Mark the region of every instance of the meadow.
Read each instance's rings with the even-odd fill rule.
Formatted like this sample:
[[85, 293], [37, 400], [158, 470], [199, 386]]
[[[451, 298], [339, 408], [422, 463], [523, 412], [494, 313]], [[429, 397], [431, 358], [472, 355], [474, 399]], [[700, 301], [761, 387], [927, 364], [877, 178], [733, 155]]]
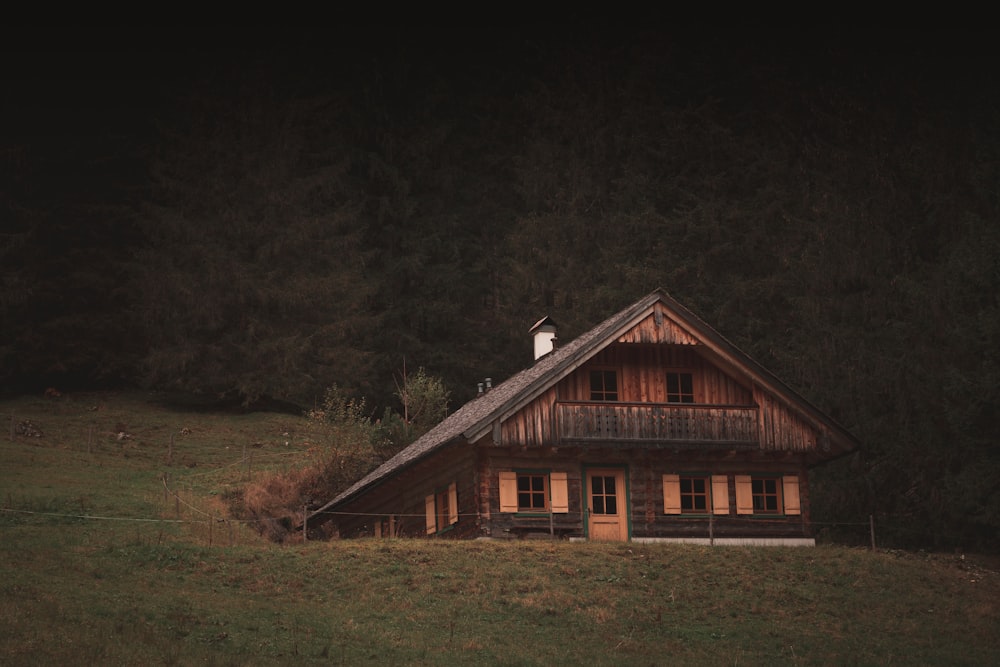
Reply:
[[23, 397], [0, 402], [0, 633], [0, 664], [195, 665], [371, 664], [440, 665], [773, 665], [977, 665], [1000, 664], [1000, 573], [991, 555], [873, 550], [829, 544], [807, 549], [582, 543], [420, 540], [266, 541], [254, 525], [229, 518], [223, 497], [257, 476], [302, 465], [322, 443], [309, 420], [294, 414], [228, 411], [159, 394], [135, 392]]

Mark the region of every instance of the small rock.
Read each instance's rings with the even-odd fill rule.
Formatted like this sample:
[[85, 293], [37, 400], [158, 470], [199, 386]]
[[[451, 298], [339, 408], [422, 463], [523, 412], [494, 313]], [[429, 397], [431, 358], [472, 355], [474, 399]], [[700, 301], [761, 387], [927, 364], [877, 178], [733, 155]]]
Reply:
[[39, 427], [38, 427], [29, 420], [23, 420], [15, 425], [15, 434], [22, 435], [28, 437], [42, 437], [42, 432]]

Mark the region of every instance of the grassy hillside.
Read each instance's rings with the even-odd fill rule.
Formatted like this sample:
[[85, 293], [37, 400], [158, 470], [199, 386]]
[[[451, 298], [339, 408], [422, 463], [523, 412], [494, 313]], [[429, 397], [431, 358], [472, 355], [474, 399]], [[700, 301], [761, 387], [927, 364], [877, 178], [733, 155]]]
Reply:
[[[315, 443], [308, 420], [284, 414], [223, 414], [169, 404], [152, 395], [92, 394], [0, 402], [0, 637], [0, 664], [242, 665], [303, 664], [728, 664], [997, 664], [1000, 660], [1000, 575], [986, 557], [858, 550], [824, 544], [814, 549], [696, 547], [655, 545], [366, 540], [275, 546], [258, 537], [255, 529], [225, 518], [220, 497], [252, 476], [302, 463]], [[10, 433], [37, 428], [41, 436]]]

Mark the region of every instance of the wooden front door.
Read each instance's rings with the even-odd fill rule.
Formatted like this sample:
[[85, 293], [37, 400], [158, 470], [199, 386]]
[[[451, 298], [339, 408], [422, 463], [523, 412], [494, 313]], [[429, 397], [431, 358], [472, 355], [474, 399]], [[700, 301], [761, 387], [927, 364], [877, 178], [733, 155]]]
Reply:
[[624, 541], [628, 540], [627, 501], [623, 470], [610, 470], [594, 469], [587, 472], [588, 537], [592, 540], [611, 541]]

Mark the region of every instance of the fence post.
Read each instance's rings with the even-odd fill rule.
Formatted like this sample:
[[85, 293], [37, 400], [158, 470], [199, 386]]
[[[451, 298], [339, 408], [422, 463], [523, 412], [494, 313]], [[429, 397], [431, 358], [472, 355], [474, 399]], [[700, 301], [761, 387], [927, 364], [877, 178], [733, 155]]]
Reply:
[[875, 550], [876, 548], [875, 527], [873, 515], [869, 514], [870, 541], [871, 539], [871, 549]]
[[308, 513], [307, 505], [303, 505], [303, 529], [302, 527], [303, 540], [304, 542], [308, 541], [307, 531], [307, 527]]
[[172, 466], [172, 458], [174, 442], [174, 434], [175, 433], [171, 432], [169, 441], [168, 450], [167, 464]]

